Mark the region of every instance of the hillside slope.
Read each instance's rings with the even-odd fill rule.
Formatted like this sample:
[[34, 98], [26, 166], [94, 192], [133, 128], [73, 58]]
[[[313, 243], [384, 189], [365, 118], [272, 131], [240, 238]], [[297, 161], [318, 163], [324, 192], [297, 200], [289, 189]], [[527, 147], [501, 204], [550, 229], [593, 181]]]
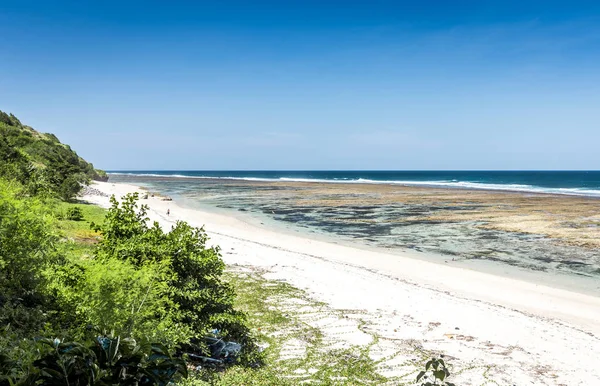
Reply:
[[95, 169], [93, 165], [82, 158], [67, 145], [60, 142], [56, 136], [52, 134], [39, 132], [29, 126], [22, 124], [18, 118], [13, 115], [0, 111], [0, 176], [18, 181], [24, 185], [33, 193], [47, 192], [51, 195], [58, 196], [64, 199], [70, 199], [78, 193], [82, 184], [87, 184], [91, 179], [98, 180], [107, 180], [106, 173], [100, 170]]

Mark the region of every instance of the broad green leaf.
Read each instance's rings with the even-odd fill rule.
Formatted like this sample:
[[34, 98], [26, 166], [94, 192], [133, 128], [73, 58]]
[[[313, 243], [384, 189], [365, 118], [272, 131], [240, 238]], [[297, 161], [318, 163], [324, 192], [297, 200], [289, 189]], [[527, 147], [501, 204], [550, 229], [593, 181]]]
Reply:
[[426, 362], [426, 371], [429, 370], [429, 369], [431, 366], [433, 362], [433, 360], [428, 360], [430, 361]]
[[444, 371], [442, 370], [437, 370], [433, 372], [433, 373], [437, 380], [438, 379], [442, 381], [445, 379], [446, 375]]

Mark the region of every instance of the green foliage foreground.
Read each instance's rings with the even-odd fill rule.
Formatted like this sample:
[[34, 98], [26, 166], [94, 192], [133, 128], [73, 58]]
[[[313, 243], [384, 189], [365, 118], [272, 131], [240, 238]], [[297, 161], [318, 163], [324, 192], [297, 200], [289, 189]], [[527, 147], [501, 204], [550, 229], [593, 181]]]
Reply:
[[[165, 347], [159, 344], [149, 344], [139, 345], [134, 339], [126, 339], [106, 337], [98, 337], [89, 347], [76, 342], [63, 342], [58, 339], [42, 339], [38, 341], [40, 357], [32, 364], [36, 371], [30, 373], [22, 379], [15, 381], [8, 375], [0, 376], [0, 384], [10, 384], [22, 386], [45, 385], [100, 385], [104, 386], [113, 385], [167, 385], [174, 379], [187, 377], [187, 368], [185, 362], [181, 359], [173, 358]], [[10, 360], [0, 355], [0, 364], [11, 365]]]
[[[218, 330], [221, 337], [243, 343], [242, 364], [256, 364], [259, 360], [244, 314], [234, 309], [234, 290], [221, 278], [224, 267], [218, 247], [206, 247], [207, 237], [205, 231], [179, 221], [169, 232], [164, 232], [157, 223], [149, 225], [145, 206], [138, 206], [136, 195], [125, 196], [120, 204], [115, 198], [104, 219], [92, 225], [93, 230], [84, 231], [82, 219], [91, 212], [81, 205], [64, 208], [64, 204], [28, 196], [20, 185], [0, 180], [0, 381], [0, 385], [19, 384], [68, 384], [102, 384], [162, 384], [151, 377], [160, 357], [170, 377], [182, 377], [185, 373], [170, 353], [186, 351], [207, 355], [209, 351], [201, 339], [211, 331]], [[135, 351], [137, 356], [132, 366], [142, 372], [129, 380], [104, 381], [111, 371], [97, 347], [99, 337], [120, 341], [123, 359]]]
[[[168, 344], [187, 342], [190, 338], [207, 335], [210, 330], [218, 329], [223, 337], [247, 343], [248, 330], [244, 324], [245, 316], [233, 309], [234, 291], [221, 278], [225, 265], [220, 256], [219, 247], [206, 247], [208, 238], [204, 229], [192, 227], [181, 220], [168, 232], [164, 232], [157, 222], [148, 227], [147, 206], [137, 206], [138, 195], [134, 194], [125, 196], [120, 204], [112, 197], [112, 208], [108, 211], [103, 225], [93, 227], [104, 236], [98, 245], [95, 254], [95, 263], [108, 268], [108, 272], [102, 272], [100, 282], [96, 288], [101, 292], [93, 301], [102, 302], [103, 292], [116, 290], [115, 285], [132, 284], [117, 277], [110, 286], [106, 282], [106, 275], [120, 271], [140, 275], [137, 288], [130, 288], [139, 295], [130, 298], [131, 304], [121, 300], [118, 306], [109, 305], [109, 310], [99, 313], [94, 321], [102, 328], [110, 327], [122, 334], [137, 336], [154, 334], [153, 339]], [[109, 326], [102, 323], [101, 318], [110, 310], [115, 310]], [[163, 324], [159, 329], [152, 327], [157, 319]], [[84, 313], [88, 315], [96, 313], [88, 308]], [[107, 306], [98, 303], [99, 308]], [[111, 288], [102, 288], [103, 284]]]

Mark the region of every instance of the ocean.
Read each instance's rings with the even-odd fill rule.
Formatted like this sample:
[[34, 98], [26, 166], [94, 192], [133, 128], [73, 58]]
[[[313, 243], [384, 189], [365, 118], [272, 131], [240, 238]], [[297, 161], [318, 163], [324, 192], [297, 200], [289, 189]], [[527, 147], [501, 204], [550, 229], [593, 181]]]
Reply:
[[525, 192], [591, 196], [600, 197], [600, 171], [366, 171], [224, 171], [112, 171], [111, 174], [116, 174], [139, 176], [175, 177], [237, 179], [253, 181], [274, 181], [366, 183], [448, 187], [476, 189], [518, 191]]
[[520, 276], [548, 284], [600, 294], [600, 171], [112, 171], [109, 181], [135, 184], [171, 197], [184, 206], [228, 214], [259, 225], [318, 238], [396, 253], [410, 252], [418, 257], [509, 276]]

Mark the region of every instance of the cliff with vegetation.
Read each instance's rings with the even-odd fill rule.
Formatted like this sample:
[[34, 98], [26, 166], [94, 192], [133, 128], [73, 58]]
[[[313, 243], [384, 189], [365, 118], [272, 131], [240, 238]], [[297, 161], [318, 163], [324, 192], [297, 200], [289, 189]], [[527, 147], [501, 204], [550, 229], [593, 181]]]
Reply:
[[105, 171], [95, 169], [93, 165], [82, 158], [66, 144], [61, 143], [55, 135], [39, 132], [29, 126], [22, 124], [18, 118], [13, 115], [0, 111], [0, 176], [16, 180], [23, 185], [33, 194], [42, 194], [59, 197], [63, 199], [73, 199], [81, 189], [82, 185], [87, 184], [91, 180], [108, 180]]

